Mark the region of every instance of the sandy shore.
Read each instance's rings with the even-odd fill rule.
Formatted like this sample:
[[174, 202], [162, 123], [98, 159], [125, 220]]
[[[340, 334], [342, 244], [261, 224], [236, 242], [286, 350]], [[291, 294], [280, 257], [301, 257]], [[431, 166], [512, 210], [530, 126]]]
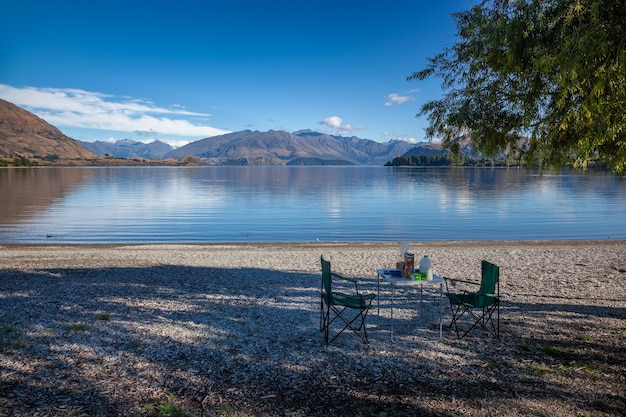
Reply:
[[[460, 340], [452, 330], [444, 327], [443, 339], [434, 343], [396, 344], [390, 343], [389, 288], [383, 285], [380, 293], [381, 309], [369, 316], [370, 343], [366, 345], [345, 333], [327, 348], [319, 329], [320, 254], [331, 261], [335, 271], [361, 278], [362, 291], [378, 292], [375, 269], [394, 266], [399, 251], [397, 244], [330, 243], [147, 245], [0, 245], [0, 416], [163, 415], [168, 408], [182, 415], [233, 416], [290, 415], [297, 416], [348, 415], [357, 416], [433, 415], [464, 416], [515, 415], [621, 415], [626, 408], [626, 241], [565, 241], [561, 242], [446, 242], [409, 244], [416, 257], [428, 254], [438, 275], [479, 280], [481, 259], [500, 265], [503, 302], [500, 340], [485, 337], [481, 329]], [[395, 316], [399, 330], [413, 316], [410, 304], [399, 305]], [[398, 336], [400, 341], [415, 339], [413, 331]], [[444, 322], [449, 320], [448, 305], [444, 304]]]

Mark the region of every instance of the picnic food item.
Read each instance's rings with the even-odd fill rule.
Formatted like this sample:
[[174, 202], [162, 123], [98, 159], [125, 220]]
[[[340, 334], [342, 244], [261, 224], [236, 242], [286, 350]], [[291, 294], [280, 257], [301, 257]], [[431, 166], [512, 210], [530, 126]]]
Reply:
[[433, 275], [431, 262], [428, 256], [429, 255], [424, 255], [424, 256], [420, 262], [419, 269], [420, 273], [424, 274], [424, 278], [423, 279], [427, 281], [431, 281], [433, 279]]
[[409, 252], [405, 252], [404, 255], [404, 274], [405, 278], [410, 279], [410, 273], [413, 271], [414, 267], [414, 254]]

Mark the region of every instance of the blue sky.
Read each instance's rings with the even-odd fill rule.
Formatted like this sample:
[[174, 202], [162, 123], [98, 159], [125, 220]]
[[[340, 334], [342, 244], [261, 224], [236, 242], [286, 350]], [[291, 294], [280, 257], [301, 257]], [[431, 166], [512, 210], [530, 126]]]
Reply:
[[73, 138], [88, 141], [130, 139], [145, 141], [158, 139], [177, 146], [214, 135], [247, 129], [296, 131], [302, 129], [366, 138], [383, 142], [391, 139], [424, 140], [425, 118], [415, 118], [421, 104], [442, 94], [438, 80], [406, 82], [406, 77], [425, 66], [427, 59], [455, 42], [455, 26], [450, 14], [471, 7], [470, 0], [430, 1], [411, 0], [257, 1], [250, 0], [160, 1], [42, 1], [20, 0], [3, 4], [3, 23], [0, 27], [0, 97], [37, 114]]

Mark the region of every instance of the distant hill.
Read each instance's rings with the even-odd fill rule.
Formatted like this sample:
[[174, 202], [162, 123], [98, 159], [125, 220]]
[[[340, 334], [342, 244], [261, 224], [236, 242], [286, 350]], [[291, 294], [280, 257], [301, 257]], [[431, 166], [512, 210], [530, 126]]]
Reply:
[[64, 135], [60, 130], [33, 114], [7, 101], [0, 99], [0, 156], [11, 157], [20, 157], [46, 159], [88, 159], [97, 157], [94, 153], [80, 145], [77, 141]]
[[11, 103], [0, 99], [0, 159], [29, 158], [56, 165], [64, 163], [97, 165], [158, 164], [173, 164], [258, 165], [382, 165], [414, 148], [414, 144], [398, 140], [382, 143], [367, 139], [331, 135], [304, 129], [296, 132], [276, 131], [261, 132], [248, 130], [199, 140], [177, 149], [159, 141], [147, 144], [127, 139], [111, 143], [98, 141], [93, 143], [77, 141], [64, 135], [60, 130], [31, 113]]
[[[409, 150], [403, 156], [446, 156], [450, 153], [447, 149], [443, 149], [441, 143], [429, 142], [421, 142], [416, 144], [414, 148]], [[462, 156], [470, 158], [478, 158], [482, 157], [482, 154], [478, 153], [471, 144], [471, 141], [469, 135], [459, 138], [458, 142], [460, 147], [459, 154]]]
[[161, 158], [166, 154], [174, 149], [172, 146], [158, 140], [147, 144], [129, 139], [125, 139], [114, 142], [108, 142], [100, 141], [90, 142], [78, 141], [82, 146], [100, 156], [109, 156], [119, 158], [144, 158], [148, 159], [157, 158]]
[[[385, 164], [393, 166], [447, 166], [451, 165], [474, 166], [509, 166], [512, 164], [519, 164], [519, 161], [514, 158], [509, 159], [509, 155], [505, 152], [501, 152], [494, 156], [488, 157], [483, 153], [476, 150], [472, 144], [470, 135], [465, 135], [458, 138], [456, 142], [459, 146], [459, 152], [458, 157], [451, 157], [449, 149], [444, 149], [441, 143], [423, 142], [418, 144], [401, 156], [395, 158], [391, 161]], [[525, 139], [521, 139], [520, 143], [523, 147]]]
[[450, 152], [442, 147], [440, 143], [421, 142], [415, 145], [415, 147], [409, 150], [405, 154], [401, 155], [404, 157], [409, 156], [445, 156]]
[[271, 131], [263, 132], [246, 130], [199, 140], [167, 153], [164, 158], [180, 159], [186, 156], [192, 156], [200, 158], [208, 163], [227, 165], [336, 165], [366, 164], [381, 165], [390, 160], [403, 154], [416, 145], [397, 140], [382, 143], [367, 139], [329, 135], [308, 130], [304, 130], [291, 133], [284, 131]]

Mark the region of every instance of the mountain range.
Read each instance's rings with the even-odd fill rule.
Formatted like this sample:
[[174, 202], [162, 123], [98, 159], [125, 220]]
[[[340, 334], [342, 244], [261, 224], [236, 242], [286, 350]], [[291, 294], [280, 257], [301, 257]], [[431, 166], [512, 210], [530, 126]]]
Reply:
[[11, 103], [0, 99], [0, 158], [26, 157], [44, 161], [71, 160], [90, 160], [90, 164], [110, 164], [110, 158], [158, 160], [171, 164], [187, 163], [221, 165], [381, 165], [415, 148], [415, 144], [397, 140], [382, 143], [367, 139], [331, 135], [309, 130], [303, 130], [294, 132], [278, 131], [261, 132], [248, 130], [202, 139], [176, 149], [158, 140], [148, 144], [127, 139], [112, 143], [99, 141], [93, 142], [78, 141], [68, 137], [55, 127], [33, 114]]
[[172, 151], [174, 148], [168, 144], [157, 140], [150, 143], [145, 143], [136, 141], [129, 139], [124, 139], [114, 142], [94, 141], [96, 142], [76, 141], [82, 146], [100, 156], [109, 156], [119, 158], [143, 158], [148, 159], [159, 158], [163, 158], [165, 154]]
[[407, 142], [396, 140], [382, 143], [367, 139], [330, 135], [308, 130], [303, 130], [291, 133], [284, 131], [273, 131], [263, 132], [247, 130], [198, 140], [168, 153], [163, 157], [178, 159], [191, 155], [215, 164], [256, 165], [312, 165], [327, 164], [331, 161], [335, 164], [347, 165], [352, 164], [366, 164], [379, 165], [405, 153], [416, 145]]

